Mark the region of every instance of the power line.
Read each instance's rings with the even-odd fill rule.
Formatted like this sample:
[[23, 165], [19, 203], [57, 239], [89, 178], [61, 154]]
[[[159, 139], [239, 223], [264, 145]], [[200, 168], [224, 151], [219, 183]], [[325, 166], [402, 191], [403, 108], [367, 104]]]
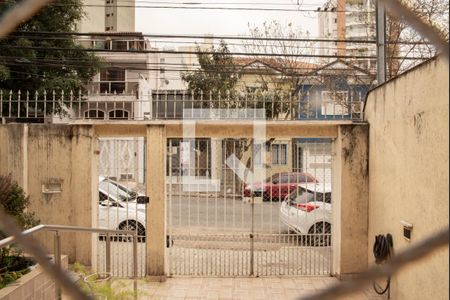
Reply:
[[[77, 6], [88, 7], [92, 7], [129, 8], [161, 9], [193, 10], [212, 10], [235, 11], [265, 11], [270, 12], [274, 11], [285, 12], [305, 12], [328, 13], [347, 12], [360, 14], [375, 13], [375, 11], [361, 10], [357, 11], [339, 10], [329, 11], [325, 11], [314, 9], [303, 9], [299, 8], [295, 9], [281, 8], [270, 8], [248, 7], [216, 7], [198, 6], [194, 3], [187, 5], [185, 5], [190, 3], [185, 3], [181, 6], [165, 5], [116, 5], [118, 4], [108, 5], [84, 4], [81, 5], [75, 4], [50, 3], [49, 6], [67, 7]], [[14, 3], [16, 2], [10, 1], [4, 1], [4, 3]]]
[[[298, 46], [298, 45], [272, 44], [266, 44], [259, 46], [254, 46], [249, 44], [243, 43], [227, 43], [227, 46], [252, 47], [262, 47], [285, 48], [295, 48], [310, 49], [314, 49], [337, 50], [337, 45], [336, 47], [324, 46], [316, 46], [312, 45], [310, 46], [304, 45]], [[56, 37], [25, 35], [15, 35], [13, 36], [9, 36], [10, 39], [15, 39], [24, 38], [32, 40], [70, 40], [73, 38], [67, 37]], [[148, 42], [153, 43], [182, 44], [186, 44], [192, 46], [200, 44], [203, 45], [208, 45], [208, 42], [177, 41], [153, 40], [148, 40]], [[76, 41], [83, 42], [89, 42], [93, 41], [102, 42], [110, 42], [103, 40], [95, 40], [86, 38], [86, 39], [81, 38]], [[135, 42], [135, 40], [113, 40], [119, 42], [124, 41]], [[376, 51], [375, 48], [370, 51]], [[369, 52], [369, 49], [365, 50]]]
[[[39, 31], [15, 31], [16, 34], [10, 36], [18, 36], [37, 35], [42, 37], [57, 36], [72, 36], [95, 37], [105, 37], [144, 38], [144, 37], [151, 38], [178, 39], [200, 39], [211, 38], [219, 40], [230, 40], [271, 41], [306, 42], [343, 43], [356, 44], [376, 44], [376, 40], [368, 39], [335, 39], [313, 38], [308, 37], [304, 38], [280, 37], [262, 37], [248, 36], [216, 35], [212, 36], [204, 35], [156, 34], [148, 34], [137, 32], [133, 33], [113, 32], [61, 32]], [[396, 41], [387, 41], [386, 44], [406, 44], [404, 45], [413, 44], [431, 44], [423, 41], [410, 41], [398, 40]], [[210, 44], [210, 42], [202, 41], [195, 41], [191, 43]]]
[[[204, 2], [193, 2], [189, 4], [192, 5], [251, 5], [274, 6], [293, 6], [298, 7], [298, 5], [293, 3], [288, 3], [266, 2], [216, 2], [212, 3]], [[136, 3], [159, 4], [174, 4], [181, 5], [185, 4], [183, 2], [165, 1], [156, 1], [136, 0], [116, 0], [117, 3]], [[300, 6], [305, 6], [318, 7], [318, 5], [314, 4], [303, 4]]]
[[[81, 48], [46, 47], [28, 46], [21, 46], [1, 45], [0, 48], [13, 49], [41, 50], [50, 51], [78, 51], [82, 52], [113, 53], [134, 53], [132, 54], [141, 53], [155, 53], [178, 54], [197, 54], [212, 55], [218, 53], [211, 51], [186, 51], [164, 50], [107, 50], [103, 49]], [[229, 52], [228, 55], [244, 56], [267, 57], [281, 57], [326, 58], [331, 58], [338, 59], [336, 58], [349, 59], [375, 59], [376, 56], [348, 55], [333, 55], [311, 54], [297, 54], [285, 53], [281, 54], [271, 53], [238, 52]], [[401, 59], [410, 60], [423, 59], [423, 57], [390, 57], [393, 59]]]
[[[135, 65], [140, 66], [153, 66], [152, 71], [155, 67], [159, 67], [155, 70], [163, 70], [167, 72], [188, 71], [214, 72], [210, 70], [206, 71], [202, 69], [200, 64], [169, 63], [167, 62], [162, 63], [152, 62], [148, 62], [144, 63], [140, 62], [104, 62], [105, 66], [102, 68], [121, 68], [126, 69], [131, 66]], [[6, 61], [11, 61], [14, 63], [31, 63], [35, 64], [46, 63], [56, 63], [60, 64], [67, 63], [80, 65], [78, 64], [83, 64], [90, 66], [92, 61], [74, 58], [51, 59], [47, 58], [31, 57], [26, 58], [21, 56], [0, 56], [0, 62], [2, 58]], [[318, 63], [317, 65], [299, 61], [291, 64], [300, 64], [304, 63], [311, 66], [290, 66], [288, 61], [287, 66], [279, 65], [275, 65], [270, 63], [266, 63], [266, 67], [262, 67], [247, 69], [247, 72], [254, 74], [255, 71], [272, 69], [279, 72], [296, 71], [310, 71], [315, 70], [321, 67]], [[234, 68], [238, 70], [244, 69], [253, 62], [260, 61], [256, 57], [255, 60], [248, 63], [235, 63]], [[223, 65], [217, 64], [209, 64], [208, 67], [223, 67]], [[332, 70], [349, 70], [346, 68], [336, 68]], [[262, 72], [259, 74], [267, 74], [267, 72]], [[22, 59], [28, 59], [25, 61]]]
[[199, 39], [212, 38], [220, 40], [239, 40], [278, 41], [301, 42], [339, 42], [361, 44], [376, 44], [376, 40], [363, 40], [341, 39], [306, 38], [278, 37], [263, 37], [241, 36], [235, 36], [219, 35], [215, 36], [199, 35], [178, 35], [156, 34], [144, 34], [136, 32], [135, 34], [115, 32], [101, 32], [97, 33], [91, 32], [60, 32], [38, 31], [17, 31], [14, 33], [25, 34], [39, 34], [47, 36], [89, 36], [93, 37], [97, 36], [102, 37], [127, 37], [129, 38], [136, 37], [161, 38], [176, 39], [184, 38], [189, 39]]

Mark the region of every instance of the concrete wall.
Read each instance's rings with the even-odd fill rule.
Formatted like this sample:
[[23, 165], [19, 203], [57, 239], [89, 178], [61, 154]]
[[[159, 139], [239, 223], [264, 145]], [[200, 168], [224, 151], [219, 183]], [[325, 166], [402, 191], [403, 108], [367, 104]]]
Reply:
[[334, 160], [333, 158], [332, 181], [333, 220], [332, 232], [333, 254], [333, 273], [338, 277], [344, 277], [364, 271], [367, 267], [367, 263], [368, 243], [367, 239], [368, 227], [368, 197], [369, 191], [368, 180], [368, 126], [362, 125], [349, 125], [345, 126], [340, 126], [338, 135], [333, 144]]
[[[0, 300], [13, 300], [17, 299], [40, 300], [56, 300], [56, 286], [54, 280], [48, 275], [44, 271], [42, 267], [38, 265], [37, 267], [19, 279], [8, 285], [0, 290]], [[61, 259], [63, 269], [68, 269], [68, 261], [67, 256], [63, 256]]]
[[[34, 212], [42, 224], [50, 224], [84, 226], [90, 227], [95, 226], [93, 222], [96, 218], [91, 217], [97, 213], [92, 211], [98, 206], [92, 204], [92, 197], [93, 185], [92, 178], [96, 178], [97, 166], [92, 158], [96, 141], [93, 137], [93, 130], [88, 126], [50, 125], [35, 124], [31, 125], [16, 124], [0, 125], [0, 174], [12, 174], [13, 179], [19, 183], [30, 197], [30, 210]], [[61, 237], [62, 241], [62, 254], [68, 254], [71, 262], [76, 260], [86, 264], [90, 264], [91, 258], [91, 238], [89, 234], [81, 233], [63, 233]], [[53, 254], [53, 233], [43, 233], [36, 236], [49, 251]], [[43, 190], [48, 189], [61, 192], [48, 193]]]
[[[428, 62], [372, 91], [368, 96], [365, 113], [366, 119], [370, 123], [369, 188], [369, 234], [368, 263], [374, 263], [372, 248], [376, 234], [392, 233], [394, 240], [394, 251], [399, 251], [416, 243], [435, 231], [447, 227], [449, 223], [449, 193], [448, 189], [449, 179], [449, 126], [449, 89], [448, 64], [440, 58]], [[429, 299], [448, 299], [448, 277], [449, 271], [448, 248], [432, 253], [431, 257], [407, 267], [392, 278], [391, 291], [392, 299], [423, 299], [424, 295]], [[403, 229], [400, 220], [413, 224], [412, 238], [409, 242], [402, 237]]]

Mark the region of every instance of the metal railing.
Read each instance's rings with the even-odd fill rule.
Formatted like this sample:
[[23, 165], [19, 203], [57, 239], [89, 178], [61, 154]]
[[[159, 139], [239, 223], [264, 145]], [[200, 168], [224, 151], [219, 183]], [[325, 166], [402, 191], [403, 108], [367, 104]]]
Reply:
[[[134, 290], [135, 296], [137, 292], [137, 245], [138, 239], [136, 231], [118, 230], [99, 228], [94, 228], [74, 226], [58, 225], [47, 225], [41, 224], [22, 232], [24, 236], [35, 234], [44, 231], [50, 231], [54, 232], [54, 262], [57, 267], [61, 269], [61, 249], [60, 232], [83, 232], [105, 234], [106, 236], [106, 272], [111, 273], [111, 244], [110, 246], [111, 235], [131, 235], [133, 244], [133, 270]], [[3, 248], [12, 244], [16, 241], [16, 237], [10, 236], [0, 241], [0, 248]], [[56, 289], [56, 299], [61, 299], [61, 288], [55, 281]]]
[[136, 82], [122, 81], [95, 81], [90, 83], [87, 87], [88, 92], [93, 95], [98, 94], [102, 96], [127, 95], [136, 95], [139, 87], [139, 82], [135, 81]]
[[[6, 91], [0, 91], [0, 116], [8, 121], [49, 118], [53, 116], [61, 116], [72, 120], [88, 119], [153, 120], [171, 120], [193, 118], [189, 112], [194, 111], [205, 118], [214, 119], [217, 112], [229, 119], [250, 119], [257, 118], [250, 113], [256, 110], [262, 111], [266, 120], [286, 121], [299, 120], [341, 120], [362, 121], [365, 91], [349, 90], [335, 92], [319, 90], [304, 91], [294, 95], [285, 93], [267, 92], [246, 92], [208, 93], [185, 91], [155, 91], [148, 93], [137, 92], [132, 95], [127, 93], [89, 93], [85, 94], [72, 92], [56, 91], [38, 93]], [[232, 116], [237, 110], [245, 113], [238, 116]]]

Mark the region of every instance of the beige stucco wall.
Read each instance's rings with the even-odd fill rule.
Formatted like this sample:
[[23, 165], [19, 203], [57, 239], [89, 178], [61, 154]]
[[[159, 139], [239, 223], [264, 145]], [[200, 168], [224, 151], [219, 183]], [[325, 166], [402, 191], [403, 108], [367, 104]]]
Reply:
[[[368, 261], [373, 264], [373, 255], [371, 250], [376, 234], [392, 233], [394, 240], [394, 251], [399, 251], [418, 242], [435, 231], [448, 226], [449, 194], [449, 145], [449, 105], [448, 64], [440, 58], [428, 62], [392, 81], [372, 91], [368, 96], [365, 113], [366, 119], [370, 123], [369, 188], [369, 236]], [[429, 258], [409, 266], [393, 277], [391, 287], [392, 299], [448, 299], [449, 286], [448, 281], [449, 268], [448, 247], [432, 254]], [[403, 228], [399, 221], [405, 221], [414, 225], [410, 243], [401, 236]]]
[[368, 243], [367, 239], [368, 225], [368, 198], [369, 192], [368, 179], [368, 125], [346, 125], [340, 126], [338, 135], [333, 144], [332, 190], [333, 195], [332, 218], [333, 269], [332, 273], [338, 277], [344, 277], [364, 271], [367, 267], [367, 255]]
[[[96, 140], [93, 136], [93, 129], [89, 126], [52, 125], [34, 124], [27, 125], [17, 124], [0, 125], [0, 174], [12, 174], [13, 179], [21, 185], [30, 197], [30, 204], [29, 209], [34, 212], [42, 224], [51, 224], [81, 226], [91, 227], [95, 218], [91, 217], [96, 213], [91, 210], [97, 208], [92, 203], [92, 178], [95, 178], [97, 168], [93, 159]], [[86, 264], [90, 264], [91, 258], [91, 238], [89, 234], [62, 233], [62, 254], [68, 254], [70, 262], [77, 261]], [[53, 233], [41, 233], [36, 236], [52, 254], [53, 248]], [[43, 185], [60, 184], [62, 192], [50, 194], [43, 192]]]

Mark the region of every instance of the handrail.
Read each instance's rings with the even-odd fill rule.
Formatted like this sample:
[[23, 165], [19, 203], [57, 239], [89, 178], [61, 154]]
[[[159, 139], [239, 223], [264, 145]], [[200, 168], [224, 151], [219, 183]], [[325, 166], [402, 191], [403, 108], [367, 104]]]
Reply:
[[[40, 224], [22, 232], [23, 236], [31, 235], [43, 231], [55, 231], [54, 242], [54, 253], [55, 263], [59, 268], [61, 265], [61, 257], [60, 232], [78, 232], [101, 233], [106, 234], [106, 272], [110, 272], [111, 266], [111, 255], [110, 234], [120, 234], [131, 235], [133, 238], [133, 272], [134, 286], [135, 294], [137, 291], [137, 235], [136, 231], [124, 230], [119, 230], [103, 228], [94, 228], [77, 226], [61, 225]], [[3, 248], [15, 242], [16, 238], [11, 236], [0, 240], [0, 248]], [[55, 281], [56, 289], [56, 299], [61, 299], [61, 288]]]
[[[23, 232], [24, 235], [28, 235], [36, 233], [42, 231], [54, 231], [77, 232], [83, 232], [113, 234], [122, 234], [133, 235], [137, 234], [133, 231], [122, 230], [118, 230], [103, 228], [95, 228], [74, 226], [58, 225], [41, 224], [24, 231]], [[11, 236], [0, 240], [0, 249], [11, 244], [15, 242], [15, 237]]]

